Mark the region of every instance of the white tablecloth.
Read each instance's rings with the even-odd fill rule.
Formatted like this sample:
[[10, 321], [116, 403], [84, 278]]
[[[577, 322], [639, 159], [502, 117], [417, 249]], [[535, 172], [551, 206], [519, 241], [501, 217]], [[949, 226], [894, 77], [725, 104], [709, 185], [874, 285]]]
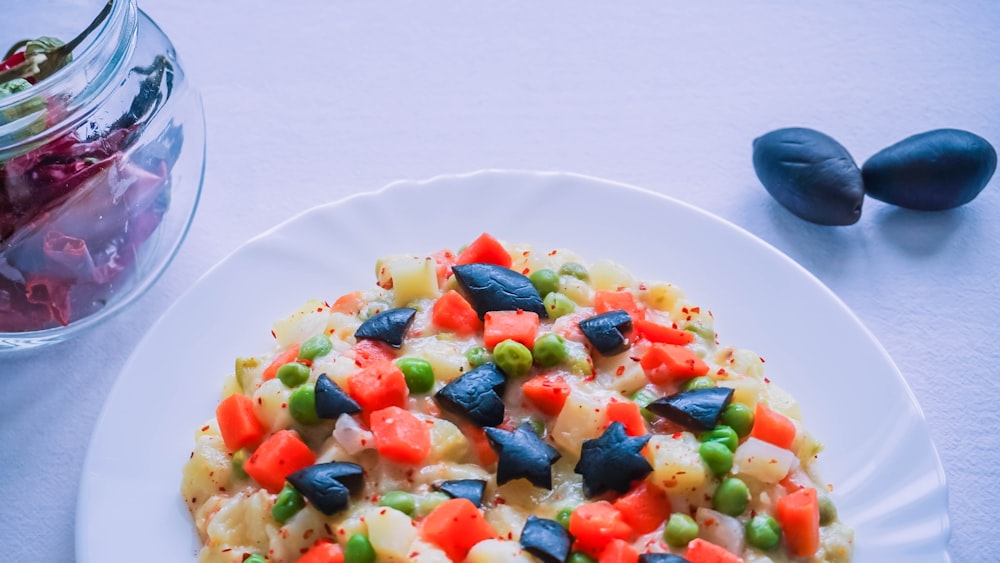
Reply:
[[1000, 5], [990, 0], [954, 2], [830, 2], [824, 7], [792, 3], [698, 3], [685, 7], [666, 2], [380, 2], [147, 0], [142, 5], [173, 39], [193, 82], [204, 95], [208, 129], [208, 164], [201, 207], [184, 247], [160, 282], [133, 307], [91, 333], [65, 344], [0, 360], [0, 541], [7, 561], [72, 561], [75, 510], [81, 465], [101, 406], [125, 361], [148, 327], [209, 268], [248, 238], [315, 204], [380, 187], [393, 180], [493, 168], [573, 171], [630, 183], [682, 199], [744, 227], [785, 252], [821, 279], [850, 306], [892, 355], [920, 401], [949, 479], [954, 561], [995, 560], [1000, 551], [995, 514], [1000, 502], [1000, 407], [997, 279], [1000, 275], [1000, 179], [995, 178], [977, 200], [959, 209], [937, 213], [908, 212], [867, 199], [860, 223], [846, 228], [819, 227], [795, 218], [769, 197], [754, 175], [750, 159], [751, 139], [773, 128], [796, 125], [816, 128], [838, 138], [861, 163], [876, 151], [912, 134], [940, 127], [968, 128], [1000, 146]]

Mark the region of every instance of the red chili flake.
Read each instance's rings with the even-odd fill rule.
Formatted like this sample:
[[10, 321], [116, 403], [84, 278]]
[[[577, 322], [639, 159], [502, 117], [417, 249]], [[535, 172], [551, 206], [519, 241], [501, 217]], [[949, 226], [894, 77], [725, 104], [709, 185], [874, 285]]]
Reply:
[[189, 456], [189, 459], [193, 459], [194, 453], [193, 451], [192, 451]]
[[303, 539], [307, 540], [311, 537], [314, 532], [314, 530], [310, 529], [308, 531], [307, 529], [303, 535]]
[[210, 427], [209, 425], [206, 425], [201, 428], [202, 433], [208, 431]]
[[214, 475], [214, 471], [210, 471], [209, 476], [209, 477], [213, 477]]
[[311, 367], [312, 365], [312, 361], [307, 359], [297, 359], [296, 361], [301, 364], [306, 366], [307, 367]]
[[763, 378], [763, 379], [765, 383], [770, 384], [771, 382], [768, 377]]
[[224, 548], [226, 549], [222, 549], [221, 552], [226, 553], [232, 551], [232, 548]]
[[594, 375], [589, 375], [583, 379], [583, 381], [588, 382], [594, 381], [596, 378], [596, 376]]
[[262, 405], [263, 403], [261, 396], [260, 398], [259, 396], [257, 400], [258, 404], [258, 405]]
[[346, 532], [344, 528], [339, 528], [337, 533], [340, 535], [346, 535]]
[[759, 357], [759, 358], [761, 362], [762, 363], [766, 363], [766, 361], [763, 357]]
[[774, 464], [778, 463], [778, 460], [772, 458], [769, 462], [769, 464]]
[[380, 512], [380, 515], [385, 515], [387, 511], [387, 510], [383, 508]]
[[691, 321], [692, 320], [692, 316], [691, 315], [687, 315], [686, 318], [687, 321]]
[[630, 356], [629, 359], [634, 362], [638, 362], [642, 359], [641, 358], [634, 356]]
[[198, 503], [197, 502], [197, 497], [192, 497], [191, 499], [191, 503], [194, 504]]
[[507, 535], [507, 539], [510, 540], [514, 539], [513, 538], [513, 534], [512, 531], [509, 531]]
[[409, 554], [409, 556], [411, 559], [416, 558], [419, 554], [419, 552], [418, 551], [414, 551]]
[[325, 522], [323, 525], [325, 530], [328, 535], [333, 535], [333, 531], [329, 524]]
[[646, 291], [647, 289], [646, 283], [640, 282], [637, 287], [639, 291]]
[[675, 432], [672, 436], [673, 439], [679, 439], [683, 436], [683, 432]]
[[687, 314], [689, 311], [690, 310], [686, 307], [684, 307], [681, 309], [682, 313]]
[[317, 312], [322, 312], [323, 310], [323, 308], [322, 307], [318, 307], [316, 311]]
[[703, 523], [707, 526], [713, 526], [717, 523], [716, 522], [714, 518], [707, 518]]
[[727, 374], [726, 370], [724, 368], [720, 368], [716, 373], [721, 376]]
[[274, 330], [271, 330], [271, 333], [272, 337], [276, 339], [276, 334]]
[[616, 376], [621, 376], [625, 373], [625, 367], [626, 366], [622, 365], [617, 368], [616, 372]]
[[530, 251], [523, 251], [522, 254], [522, 256], [527, 257], [530, 255]]
[[530, 268], [527, 268], [527, 267], [523, 269], [521, 273], [524, 275], [528, 275], [530, 272]]
[[558, 251], [556, 250], [551, 250], [548, 254], [548, 256], [554, 256], [556, 255]]
[[282, 403], [281, 406], [282, 409], [287, 408], [287, 403]]
[[497, 496], [495, 502], [498, 505], [502, 505], [506, 504], [506, 502], [505, 498], [501, 497]]
[[690, 309], [691, 312], [696, 314], [700, 313], [700, 307], [697, 307], [697, 306]]

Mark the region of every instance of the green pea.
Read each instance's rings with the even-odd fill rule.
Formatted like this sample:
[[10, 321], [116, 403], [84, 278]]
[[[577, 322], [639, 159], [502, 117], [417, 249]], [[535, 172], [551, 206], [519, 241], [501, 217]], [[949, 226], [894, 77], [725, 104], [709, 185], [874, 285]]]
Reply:
[[416, 509], [416, 499], [412, 494], [401, 491], [391, 491], [381, 496], [379, 500], [379, 505], [395, 509], [408, 515], [412, 515]]
[[523, 420], [522, 423], [526, 423], [530, 425], [532, 429], [537, 436], [542, 437], [546, 430], [545, 424], [541, 421], [535, 418], [528, 417]]
[[278, 379], [288, 388], [294, 388], [306, 382], [310, 376], [310, 368], [303, 364], [298, 362], [290, 362], [279, 367], [277, 374]]
[[565, 562], [570, 563], [597, 563], [597, 561], [591, 557], [581, 552], [572, 552]]
[[589, 281], [589, 273], [586, 267], [578, 263], [572, 262], [567, 262], [561, 266], [558, 273], [561, 275], [566, 275], [574, 277], [582, 281]]
[[557, 512], [555, 519], [562, 526], [567, 529], [569, 528], [570, 520], [573, 510], [574, 509], [568, 508], [563, 508]]
[[747, 436], [752, 429], [754, 420], [754, 411], [748, 406], [742, 403], [737, 402], [733, 402], [725, 408], [721, 416], [721, 422], [734, 430], [740, 438]]
[[695, 377], [688, 380], [681, 386], [681, 391], [688, 391], [692, 390], [712, 388], [716, 387], [715, 380], [708, 376], [698, 376], [700, 377]]
[[422, 358], [412, 357], [405, 357], [396, 360], [396, 364], [403, 373], [407, 386], [412, 393], [426, 393], [432, 390], [435, 382], [435, 377], [432, 365], [426, 360]]
[[472, 367], [475, 368], [493, 360], [486, 348], [477, 346], [469, 349], [465, 352], [465, 356]]
[[231, 460], [232, 468], [232, 475], [235, 480], [244, 480], [250, 478], [243, 467], [249, 455], [245, 449], [241, 449], [233, 453], [232, 462]]
[[557, 334], [551, 333], [546, 333], [535, 340], [533, 351], [534, 360], [542, 367], [552, 367], [564, 361], [568, 356], [568, 351], [563, 337]]
[[652, 422], [657, 418], [655, 414], [650, 411], [646, 408], [650, 403], [658, 398], [656, 394], [646, 389], [640, 389], [632, 395], [631, 400], [637, 404], [643, 417], [648, 421]]
[[416, 499], [416, 516], [421, 517], [425, 516], [445, 502], [451, 499], [451, 497], [444, 493], [438, 492], [429, 492]]
[[769, 550], [777, 546], [781, 539], [781, 529], [779, 523], [771, 516], [767, 514], [758, 514], [746, 523], [745, 528], [747, 542], [752, 546], [764, 550]]
[[374, 563], [376, 559], [376, 553], [368, 537], [363, 534], [353, 534], [348, 540], [344, 549], [344, 563]]
[[821, 526], [826, 526], [832, 524], [837, 518], [837, 511], [833, 502], [827, 496], [823, 496], [818, 499], [818, 502], [820, 519], [819, 521]]
[[538, 292], [543, 298], [551, 292], [558, 291], [560, 282], [558, 274], [550, 269], [540, 269], [530, 274], [529, 279], [532, 284]]
[[290, 484], [286, 483], [284, 487], [278, 495], [274, 505], [272, 506], [271, 513], [274, 519], [279, 523], [284, 524], [302, 509], [305, 505], [304, 497]]
[[746, 484], [738, 478], [732, 477], [724, 480], [720, 483], [713, 495], [712, 502], [713, 508], [718, 511], [731, 516], [738, 516], [745, 511], [749, 501], [749, 490]]
[[319, 334], [309, 338], [301, 344], [298, 356], [299, 359], [313, 361], [315, 358], [327, 355], [333, 348], [331, 340], [325, 334]]
[[243, 563], [269, 563], [268, 559], [258, 554], [253, 554], [243, 560]]
[[712, 343], [715, 339], [715, 333], [712, 328], [699, 324], [689, 324], [682, 329], [697, 334], [707, 341]]
[[698, 525], [692, 517], [687, 514], [677, 512], [670, 515], [664, 530], [664, 539], [670, 546], [678, 548], [684, 547], [691, 541], [697, 538], [699, 533], [699, 529]]
[[576, 306], [574, 302], [564, 294], [557, 292], [552, 292], [545, 296], [543, 300], [543, 304], [550, 319], [555, 319], [571, 313], [575, 310]]
[[704, 442], [713, 441], [721, 442], [727, 446], [734, 453], [739, 444], [739, 438], [736, 432], [731, 427], [723, 425], [718, 425], [712, 430], [704, 432], [700, 435], [700, 441]]
[[702, 443], [699, 448], [699, 452], [702, 458], [714, 475], [718, 476], [725, 475], [732, 468], [733, 462], [733, 452], [723, 443], [719, 441], [708, 441]]
[[294, 389], [289, 398], [288, 405], [289, 411], [293, 419], [303, 425], [309, 426], [318, 424], [320, 420], [316, 412], [315, 395], [315, 390], [313, 386], [307, 385], [303, 385]]
[[494, 360], [498, 367], [510, 378], [516, 378], [525, 375], [531, 369], [533, 360], [531, 351], [526, 346], [512, 339], [507, 339], [496, 345], [493, 352]]

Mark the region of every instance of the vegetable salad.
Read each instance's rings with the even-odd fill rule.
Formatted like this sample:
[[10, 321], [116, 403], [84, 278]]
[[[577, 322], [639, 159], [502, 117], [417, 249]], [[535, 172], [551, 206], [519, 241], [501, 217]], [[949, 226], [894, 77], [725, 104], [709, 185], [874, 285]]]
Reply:
[[813, 469], [820, 444], [803, 428], [797, 402], [764, 376], [764, 360], [748, 351], [719, 344], [710, 312], [688, 301], [680, 289], [667, 283], [636, 280], [624, 267], [604, 259], [589, 264], [568, 250], [539, 251], [525, 244], [505, 244], [485, 233], [456, 253], [445, 249], [425, 256], [394, 255], [376, 262], [376, 285], [329, 302], [312, 301], [273, 326], [274, 347], [260, 355], [238, 358], [215, 414], [198, 432], [180, 487], [202, 541], [201, 562], [301, 563], [420, 562], [596, 562], [600, 563], [850, 561], [854, 532], [839, 520], [828, 490]]

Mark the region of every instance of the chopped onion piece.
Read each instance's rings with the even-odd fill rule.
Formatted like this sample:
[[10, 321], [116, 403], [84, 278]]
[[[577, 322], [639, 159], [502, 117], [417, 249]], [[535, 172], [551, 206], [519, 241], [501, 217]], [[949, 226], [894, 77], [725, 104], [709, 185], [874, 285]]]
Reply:
[[350, 455], [354, 455], [366, 449], [374, 448], [374, 441], [373, 434], [369, 431], [363, 428], [351, 415], [345, 414], [341, 414], [337, 420], [333, 432], [333, 436], [337, 441]]
[[794, 453], [789, 450], [782, 448], [756, 438], [750, 437], [736, 449], [734, 456], [734, 472], [753, 477], [764, 483], [776, 483], [782, 479], [799, 464]]
[[746, 546], [745, 542], [744, 527], [738, 519], [705, 507], [699, 507], [695, 514], [695, 519], [699, 526], [699, 536], [707, 541], [720, 546], [735, 554], [742, 555]]

